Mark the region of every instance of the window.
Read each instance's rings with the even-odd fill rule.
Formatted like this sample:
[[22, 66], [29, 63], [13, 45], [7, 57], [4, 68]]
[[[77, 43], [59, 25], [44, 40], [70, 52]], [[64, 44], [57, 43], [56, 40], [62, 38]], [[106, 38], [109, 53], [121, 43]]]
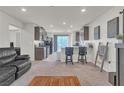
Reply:
[[62, 49], [60, 48], [64, 48], [68, 46], [69, 44], [69, 40], [68, 36], [57, 36], [57, 49], [58, 51]]

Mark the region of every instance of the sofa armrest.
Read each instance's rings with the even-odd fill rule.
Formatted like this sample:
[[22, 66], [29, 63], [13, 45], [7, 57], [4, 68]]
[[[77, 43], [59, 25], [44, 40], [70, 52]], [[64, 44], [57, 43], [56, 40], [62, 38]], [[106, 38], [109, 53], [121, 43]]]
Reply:
[[27, 60], [25, 59], [29, 60], [30, 59], [29, 55], [20, 55], [16, 56], [15, 60]]

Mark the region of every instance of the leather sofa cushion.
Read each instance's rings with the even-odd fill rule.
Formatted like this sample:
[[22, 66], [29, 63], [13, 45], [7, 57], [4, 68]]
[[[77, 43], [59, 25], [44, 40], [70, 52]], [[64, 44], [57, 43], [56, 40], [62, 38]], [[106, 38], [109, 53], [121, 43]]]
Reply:
[[16, 75], [16, 79], [20, 77], [21, 76], [30, 69], [31, 65], [32, 64], [28, 65], [24, 68], [22, 70], [18, 71]]
[[0, 66], [5, 65], [15, 60], [16, 54], [13, 55], [1, 58], [0, 59]]
[[0, 83], [7, 79], [13, 75], [15, 74], [17, 69], [14, 67], [1, 67], [0, 70]]
[[15, 74], [14, 74], [2, 82], [1, 81], [0, 86], [8, 86], [15, 81]]
[[25, 60], [25, 59], [29, 60], [30, 56], [29, 58], [29, 55], [18, 55], [20, 56], [16, 56], [15, 60]]
[[31, 64], [32, 63], [28, 61], [30, 60], [18, 60], [13, 62], [9, 65], [14, 66], [16, 66], [18, 71], [22, 70], [22, 69]]
[[0, 58], [6, 57], [9, 56], [17, 54], [16, 53], [16, 51], [12, 48], [0, 48]]
[[0, 48], [0, 66], [4, 65], [15, 60], [16, 54], [17, 56], [16, 51], [12, 48]]

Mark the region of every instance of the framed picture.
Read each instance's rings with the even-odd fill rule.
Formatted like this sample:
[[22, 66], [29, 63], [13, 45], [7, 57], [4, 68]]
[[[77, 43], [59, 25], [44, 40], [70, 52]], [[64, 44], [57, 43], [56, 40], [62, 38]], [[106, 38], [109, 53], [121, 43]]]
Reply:
[[110, 38], [115, 38], [117, 34], [118, 36], [119, 32], [119, 17], [117, 17], [107, 22], [107, 37]]

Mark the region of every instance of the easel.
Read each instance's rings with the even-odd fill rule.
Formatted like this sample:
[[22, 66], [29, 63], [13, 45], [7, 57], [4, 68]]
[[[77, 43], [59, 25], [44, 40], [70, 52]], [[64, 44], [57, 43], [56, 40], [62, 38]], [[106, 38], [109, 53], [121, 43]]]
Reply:
[[[100, 72], [104, 71], [103, 70], [104, 62], [105, 62], [108, 50], [108, 43], [107, 41], [105, 48], [103, 52], [104, 52], [102, 55], [102, 59], [103, 57], [102, 62]], [[95, 65], [96, 67], [98, 57], [100, 56], [100, 51], [101, 43], [99, 42], [98, 48], [95, 61]]]

